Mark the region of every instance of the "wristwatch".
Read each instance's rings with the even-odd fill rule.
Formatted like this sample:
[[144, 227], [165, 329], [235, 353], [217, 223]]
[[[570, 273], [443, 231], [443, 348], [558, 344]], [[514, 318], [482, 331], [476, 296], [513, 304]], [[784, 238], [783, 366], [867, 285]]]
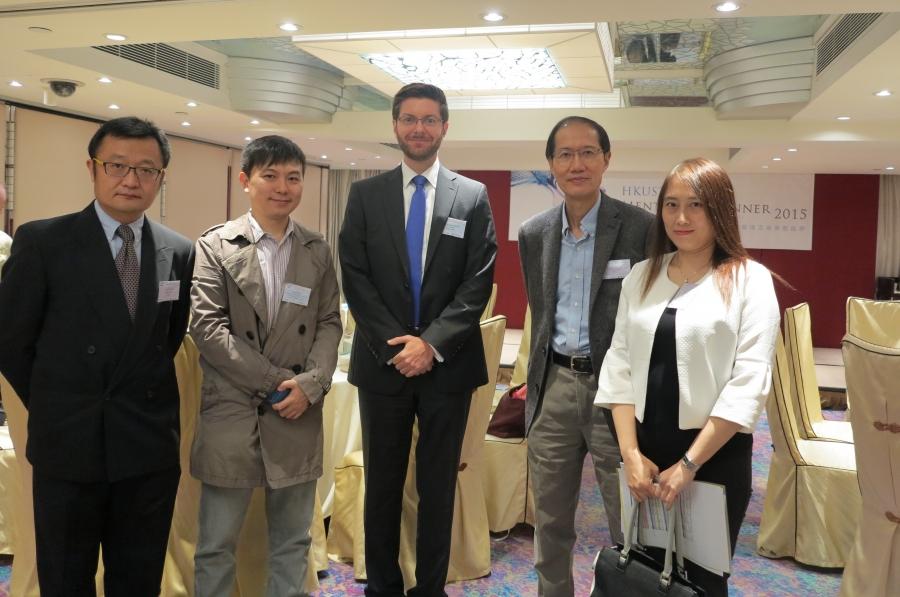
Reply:
[[699, 468], [701, 466], [691, 460], [690, 460], [686, 452], [681, 459], [681, 464], [690, 472], [695, 473]]

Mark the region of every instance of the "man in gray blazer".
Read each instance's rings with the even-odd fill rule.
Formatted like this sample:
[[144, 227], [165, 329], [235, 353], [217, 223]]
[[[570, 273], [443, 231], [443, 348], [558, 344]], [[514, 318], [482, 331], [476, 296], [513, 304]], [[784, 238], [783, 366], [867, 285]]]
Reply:
[[357, 325], [351, 354], [349, 381], [358, 387], [366, 481], [364, 516], [368, 596], [404, 596], [404, 585], [398, 560], [403, 492], [414, 420], [418, 421], [419, 436], [415, 454], [419, 497], [416, 546], [416, 585], [406, 594], [419, 597], [443, 595], [448, 570], [456, 478], [472, 390], [488, 381], [479, 320], [491, 293], [496, 247], [494, 227], [485, 185], [445, 169], [436, 154], [449, 125], [445, 93], [433, 85], [414, 83], [400, 88], [393, 101], [394, 130], [404, 155], [401, 165], [393, 170], [356, 183], [351, 187], [339, 244], [343, 290]]
[[612, 338], [622, 279], [634, 264], [644, 259], [646, 238], [653, 216], [642, 210], [606, 196], [600, 189], [611, 156], [609, 136], [599, 124], [585, 117], [565, 117], [550, 131], [545, 156], [565, 203], [526, 220], [519, 232], [519, 250], [532, 317], [531, 346], [527, 379], [526, 428], [528, 432], [528, 454], [535, 500], [535, 567], [538, 575], [540, 596], [565, 597], [573, 596], [572, 555], [575, 540], [574, 517], [578, 501], [583, 461], [590, 451], [614, 541], [622, 542], [617, 472], [621, 456], [608, 424], [608, 410], [593, 406], [598, 371]]

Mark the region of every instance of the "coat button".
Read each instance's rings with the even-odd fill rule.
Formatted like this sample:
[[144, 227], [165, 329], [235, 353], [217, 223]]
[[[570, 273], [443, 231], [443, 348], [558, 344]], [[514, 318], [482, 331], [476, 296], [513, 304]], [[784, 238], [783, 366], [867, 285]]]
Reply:
[[156, 345], [155, 347], [157, 351], [161, 353], [163, 350], [161, 345]]
[[303, 367], [300, 365], [295, 365], [291, 367], [292, 372], [296, 375], [298, 375], [303, 372]]
[[147, 393], [147, 398], [153, 399], [152, 398], [154, 397], [154, 393], [152, 390], [148, 390]]
[[86, 350], [87, 352], [87, 354], [92, 355], [96, 353], [96, 349], [94, 345], [89, 345]]
[[305, 324], [301, 324], [298, 329], [299, 334], [303, 335], [306, 331], [306, 327]]
[[547, 352], [547, 351], [546, 347], [542, 347], [541, 350], [542, 354], [546, 354]]
[[251, 340], [254, 340], [255, 337], [252, 331], [247, 331], [246, 333], [246, 337]]
[[257, 412], [259, 416], [263, 416], [265, 411], [263, 405], [259, 405], [257, 408]]

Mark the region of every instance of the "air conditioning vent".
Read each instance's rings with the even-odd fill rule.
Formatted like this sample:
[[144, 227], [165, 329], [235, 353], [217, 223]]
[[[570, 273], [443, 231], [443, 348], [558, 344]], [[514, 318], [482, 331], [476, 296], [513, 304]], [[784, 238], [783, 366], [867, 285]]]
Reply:
[[76, 10], [93, 10], [113, 6], [135, 6], [181, 2], [186, 0], [31, 0], [24, 2], [4, 2], [0, 10], [0, 14], [22, 14], [47, 13]]
[[816, 49], [816, 75], [820, 74], [873, 23], [881, 17], [882, 13], [855, 13], [846, 15], [839, 19], [831, 29], [818, 43]]
[[213, 62], [166, 44], [158, 43], [151, 44], [133, 44], [98, 46], [94, 46], [95, 49], [123, 58], [214, 89], [220, 89], [220, 66]]

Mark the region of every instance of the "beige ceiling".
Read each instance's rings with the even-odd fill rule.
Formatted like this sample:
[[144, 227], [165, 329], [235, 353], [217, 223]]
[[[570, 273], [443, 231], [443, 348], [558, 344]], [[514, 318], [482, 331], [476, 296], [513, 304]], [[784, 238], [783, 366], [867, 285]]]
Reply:
[[[356, 1], [316, 2], [245, 0], [193, 0], [66, 10], [48, 9], [47, 5], [72, 5], [78, 2], [0, 0], [0, 98], [41, 106], [43, 78], [66, 78], [85, 82], [73, 97], [59, 100], [55, 109], [101, 118], [130, 113], [151, 117], [172, 133], [234, 146], [263, 131], [291, 135], [315, 160], [337, 167], [384, 167], [398, 161], [397, 152], [381, 144], [394, 141], [387, 112], [338, 112], [330, 124], [282, 126], [267, 122], [251, 125], [249, 116], [233, 111], [221, 95], [166, 75], [138, 76], [119, 65], [97, 59], [89, 46], [108, 44], [103, 35], [113, 32], [128, 35], [128, 43], [164, 42], [198, 51], [195, 41], [286, 36], [277, 26], [286, 19], [300, 24], [303, 34], [484, 26], [480, 16], [489, 9], [500, 9], [509, 25], [531, 24], [640, 21], [714, 17], [711, 0], [665, 1], [615, 0], [604, 2], [558, 0], [544, 3], [457, 1], [452, 3], [425, 1], [407, 5]], [[688, 156], [705, 155], [724, 162], [731, 171], [765, 172], [839, 172], [872, 173], [888, 164], [900, 166], [900, 71], [895, 64], [900, 52], [900, 34], [894, 32], [874, 47], [856, 48], [841, 60], [840, 75], [813, 89], [813, 100], [790, 120], [718, 120], [712, 108], [641, 108], [577, 110], [605, 124], [613, 140], [613, 170], [657, 172]], [[543, 167], [543, 142], [551, 125], [570, 110], [460, 110], [454, 111], [441, 159], [456, 168], [499, 169]], [[740, 17], [843, 14], [850, 5], [855, 12], [900, 12], [899, 1], [875, 1], [749, 0]], [[883, 87], [894, 90], [894, 97], [878, 98], [872, 94]], [[102, 74], [114, 79], [110, 86], [96, 82]], [[14, 78], [25, 85], [14, 89], [6, 84]], [[848, 123], [833, 120], [843, 114], [853, 117]], [[36, 33], [28, 27], [46, 27], [50, 33]], [[185, 107], [188, 100], [198, 101], [198, 108]], [[107, 109], [112, 102], [122, 107], [118, 112]], [[26, 6], [37, 10], [12, 12]]]

